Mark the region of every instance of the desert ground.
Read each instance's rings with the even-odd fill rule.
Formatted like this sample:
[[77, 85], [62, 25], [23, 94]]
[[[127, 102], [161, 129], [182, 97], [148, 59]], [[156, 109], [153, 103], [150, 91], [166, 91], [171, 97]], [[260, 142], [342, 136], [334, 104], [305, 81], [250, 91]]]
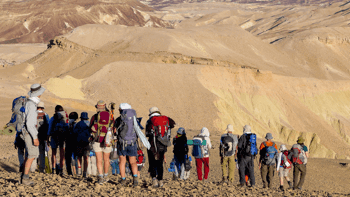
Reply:
[[[162, 113], [174, 119], [177, 124], [173, 132], [179, 127], [185, 127], [190, 139], [204, 126], [208, 128], [215, 148], [211, 151], [209, 183], [202, 184], [196, 181], [194, 168], [189, 182], [175, 182], [170, 180], [170, 173], [166, 173], [166, 185], [161, 189], [151, 188], [146, 166], [142, 173], [142, 185], [135, 190], [129, 187], [122, 188], [117, 184], [118, 176], [111, 177], [108, 184], [100, 186], [95, 183], [96, 177], [86, 180], [80, 177], [64, 177], [35, 173], [31, 177], [39, 183], [31, 189], [18, 184], [19, 177], [17, 155], [13, 145], [14, 136], [1, 136], [0, 172], [1, 194], [16, 196], [22, 195], [35, 196], [53, 195], [64, 196], [116, 195], [171, 196], [342, 196], [350, 194], [350, 170], [347, 164], [350, 157], [350, 55], [350, 3], [346, 1], [292, 2], [247, 2], [125, 1], [52, 1], [44, 3], [40, 1], [0, 1], [0, 28], [0, 125], [4, 125], [10, 120], [12, 100], [21, 95], [26, 95], [31, 84], [40, 83], [47, 89], [41, 98], [45, 103], [47, 113], [52, 116], [55, 105], [60, 104], [69, 112], [88, 111], [90, 118], [95, 111], [94, 105], [101, 99], [110, 102], [131, 104], [145, 124], [150, 106], [157, 106]], [[272, 133], [277, 144], [293, 145], [299, 136], [303, 136], [310, 151], [307, 179], [302, 191], [289, 190], [284, 192], [278, 190], [279, 183], [275, 173], [274, 190], [262, 189], [261, 177], [256, 165], [257, 188], [237, 188], [238, 174], [234, 185], [222, 185], [219, 158], [219, 139], [228, 124], [234, 124], [235, 134], [241, 135], [243, 126], [249, 124], [261, 143], [267, 132]], [[170, 149], [167, 154], [168, 161], [172, 158]], [[20, 9], [27, 6], [33, 9]]]

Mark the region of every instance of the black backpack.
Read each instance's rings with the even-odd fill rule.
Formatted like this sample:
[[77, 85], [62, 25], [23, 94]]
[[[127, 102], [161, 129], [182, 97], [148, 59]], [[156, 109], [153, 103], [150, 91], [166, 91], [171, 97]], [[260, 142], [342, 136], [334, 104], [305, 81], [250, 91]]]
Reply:
[[190, 162], [188, 155], [187, 158], [185, 161], [185, 171], [190, 171], [192, 167], [191, 164], [191, 160]]
[[237, 141], [234, 140], [235, 135], [231, 134], [228, 133], [221, 136], [221, 138], [220, 143], [221, 141], [222, 155], [222, 156], [227, 157], [232, 156], [234, 155], [236, 151]]

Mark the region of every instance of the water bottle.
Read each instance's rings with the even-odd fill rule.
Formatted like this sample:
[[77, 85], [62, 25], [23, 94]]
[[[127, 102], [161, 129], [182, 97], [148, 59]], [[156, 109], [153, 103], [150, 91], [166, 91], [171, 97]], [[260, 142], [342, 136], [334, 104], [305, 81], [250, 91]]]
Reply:
[[108, 128], [108, 129], [105, 139], [105, 145], [109, 147], [111, 145], [112, 135], [111, 128]]

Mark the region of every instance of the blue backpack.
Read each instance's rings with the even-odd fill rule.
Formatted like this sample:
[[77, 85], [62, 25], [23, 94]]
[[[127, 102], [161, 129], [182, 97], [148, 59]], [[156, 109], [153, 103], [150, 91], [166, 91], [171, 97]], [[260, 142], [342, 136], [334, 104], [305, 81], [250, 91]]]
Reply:
[[258, 151], [256, 144], [256, 134], [252, 134], [254, 133], [250, 134], [245, 134], [247, 138], [247, 141], [246, 146], [244, 151], [246, 156], [253, 156], [257, 155]]
[[168, 169], [169, 172], [175, 172], [175, 161], [173, 158], [170, 164], [170, 167]]
[[276, 162], [276, 158], [275, 158], [277, 153], [278, 153], [277, 149], [275, 148], [275, 144], [274, 142], [272, 146], [267, 146], [265, 141], [264, 143], [263, 141], [264, 147], [265, 145], [264, 152], [264, 157], [262, 158], [262, 162], [267, 165], [274, 165]]
[[193, 139], [193, 146], [192, 155], [196, 158], [203, 158], [205, 154], [205, 152], [203, 142], [205, 141], [205, 137], [203, 136], [195, 136]]

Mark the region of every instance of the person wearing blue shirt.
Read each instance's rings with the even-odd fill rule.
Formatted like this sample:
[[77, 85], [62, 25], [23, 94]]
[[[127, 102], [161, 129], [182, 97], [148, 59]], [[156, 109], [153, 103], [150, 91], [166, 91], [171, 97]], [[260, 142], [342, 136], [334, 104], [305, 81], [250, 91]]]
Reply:
[[77, 137], [76, 144], [77, 144], [76, 153], [78, 164], [78, 168], [81, 166], [82, 162], [82, 157], [84, 158], [84, 162], [83, 177], [87, 177], [88, 160], [89, 152], [89, 139], [91, 135], [89, 127], [90, 123], [87, 112], [82, 112], [81, 115], [81, 121], [78, 122], [75, 126], [73, 131], [74, 133]]
[[65, 135], [67, 132], [69, 128], [68, 120], [68, 116], [61, 105], [57, 105], [55, 108], [55, 112], [54, 116], [50, 119], [49, 123], [49, 127], [47, 135], [47, 141], [49, 142], [49, 138], [51, 138], [51, 140], [49, 144], [48, 142], [48, 146], [51, 146], [52, 152], [51, 162], [52, 166], [52, 173], [54, 173], [56, 168], [56, 159], [57, 149], [59, 146], [60, 152], [60, 163], [59, 165], [60, 169], [57, 169], [56, 174], [64, 175], [63, 174], [63, 169], [65, 158], [65, 151], [64, 153], [65, 145]]

